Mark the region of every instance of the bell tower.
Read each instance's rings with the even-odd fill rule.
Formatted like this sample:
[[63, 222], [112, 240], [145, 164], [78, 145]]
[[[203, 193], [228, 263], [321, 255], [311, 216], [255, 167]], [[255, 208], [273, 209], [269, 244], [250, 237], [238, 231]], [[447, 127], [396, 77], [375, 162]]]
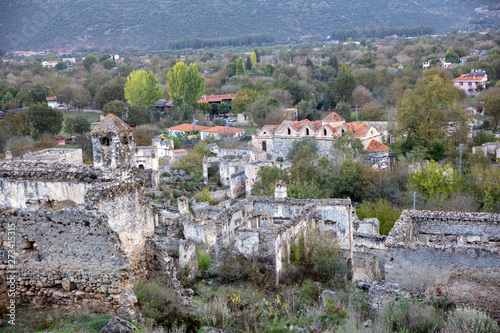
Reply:
[[113, 114], [109, 114], [92, 130], [91, 134], [93, 149], [94, 166], [104, 171], [116, 171], [123, 172], [135, 166], [135, 145], [131, 128], [124, 122]]

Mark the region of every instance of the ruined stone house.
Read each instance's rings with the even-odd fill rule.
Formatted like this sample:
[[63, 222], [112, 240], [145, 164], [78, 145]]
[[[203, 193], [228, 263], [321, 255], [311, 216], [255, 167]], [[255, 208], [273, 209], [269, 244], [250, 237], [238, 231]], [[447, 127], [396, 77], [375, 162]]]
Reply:
[[[384, 275], [387, 281], [396, 282], [416, 295], [422, 293], [431, 297], [439, 293], [460, 304], [470, 304], [489, 311], [498, 318], [500, 314], [498, 306], [500, 273], [499, 262], [499, 216], [495, 214], [436, 213], [415, 211], [404, 212], [387, 238], [378, 234], [378, 220], [358, 220], [349, 199], [305, 200], [287, 198], [285, 184], [277, 183], [275, 197], [248, 197], [232, 204], [228, 201], [222, 207], [200, 206], [190, 212], [187, 199], [180, 197], [178, 207], [155, 205], [145, 199], [145, 179], [137, 163], [139, 159], [130, 128], [110, 114], [92, 131], [95, 165], [89, 166], [33, 161], [4, 161], [0, 163], [0, 232], [3, 261], [0, 267], [0, 300], [6, 299], [6, 281], [9, 273], [7, 249], [9, 225], [15, 225], [17, 301], [29, 304], [47, 304], [74, 309], [84, 305], [93, 305], [104, 311], [113, 312], [132, 318], [136, 315], [136, 298], [131, 287], [135, 280], [154, 275], [163, 277], [174, 286], [179, 286], [174, 277], [176, 268], [187, 264], [195, 267], [197, 250], [202, 246], [210, 252], [216, 266], [232, 250], [266, 267], [271, 279], [278, 283], [292, 243], [302, 234], [314, 229], [334, 235], [338, 245], [352, 265], [354, 278], [369, 282]], [[237, 168], [244, 173], [249, 163], [228, 158], [226, 169]], [[224, 157], [238, 155], [241, 151], [223, 151]], [[230, 189], [233, 175], [228, 171]]]

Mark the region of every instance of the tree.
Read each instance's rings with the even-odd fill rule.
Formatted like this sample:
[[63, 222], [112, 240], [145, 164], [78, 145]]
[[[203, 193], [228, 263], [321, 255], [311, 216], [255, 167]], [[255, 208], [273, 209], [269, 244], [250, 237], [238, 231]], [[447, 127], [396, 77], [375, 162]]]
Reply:
[[131, 105], [143, 105], [150, 107], [156, 102], [164, 96], [163, 88], [152, 72], [147, 72], [143, 70], [137, 70], [139, 71], [134, 71], [127, 77], [127, 81], [124, 87], [124, 95], [127, 101]]
[[188, 68], [185, 63], [179, 62], [173, 67], [173, 71], [169, 71], [167, 74], [167, 85], [169, 89], [169, 95], [175, 105], [194, 105], [197, 101], [205, 92], [205, 78], [198, 74], [198, 69], [195, 63], [191, 63]]
[[255, 51], [253, 51], [250, 56], [251, 62], [254, 67], [256, 65], [258, 61], [257, 60], [257, 55]]
[[90, 130], [91, 123], [85, 117], [81, 115], [80, 115], [76, 117], [75, 118], [75, 132], [78, 134], [82, 135], [85, 133], [89, 132]]
[[149, 123], [151, 120], [151, 115], [146, 106], [134, 105], [128, 108], [128, 114], [127, 123], [132, 125], [136, 125], [137, 126]]
[[76, 122], [74, 118], [72, 117], [67, 117], [64, 121], [64, 131], [72, 136], [76, 131]]
[[121, 101], [111, 101], [105, 105], [103, 109], [103, 113], [106, 115], [108, 114], [112, 114], [122, 119], [125, 119], [127, 111], [127, 108], [125, 103]]
[[247, 57], [245, 63], [245, 68], [247, 71], [251, 70], [253, 65], [250, 57]]
[[[414, 87], [406, 90], [402, 99], [398, 114], [398, 127], [401, 132], [407, 132], [409, 128], [415, 127], [415, 131], [422, 137], [431, 141], [443, 139], [449, 133], [448, 129], [452, 124], [456, 127], [463, 125], [467, 120], [466, 112], [458, 104], [460, 97], [458, 90], [452, 85], [451, 79], [441, 77], [433, 70], [423, 72], [423, 77], [418, 80]], [[412, 124], [408, 123], [411, 120]]]
[[58, 62], [55, 67], [56, 70], [58, 71], [63, 70], [68, 68], [68, 66], [66, 62]]
[[299, 120], [307, 119], [313, 121], [319, 119], [321, 115], [320, 114], [317, 109], [317, 102], [313, 100], [307, 101], [302, 100], [298, 105], [298, 116]]
[[318, 150], [317, 144], [318, 145], [317, 141], [315, 137], [307, 136], [305, 137], [304, 137], [299, 140], [294, 140], [289, 150], [288, 149], [287, 157], [288, 159], [293, 160], [299, 152], [301, 152], [305, 146], [309, 146], [311, 154], [316, 154]]
[[445, 61], [448, 62], [455, 63], [459, 63], [460, 58], [458, 54], [457, 53], [452, 51], [448, 51], [445, 56]]
[[356, 82], [354, 77], [351, 73], [345, 72], [341, 72], [335, 80], [333, 90], [333, 95], [334, 99], [338, 102], [340, 101], [349, 102], [351, 98], [353, 92], [356, 87]]
[[48, 87], [38, 82], [34, 84], [27, 84], [22, 87], [17, 95], [21, 101], [24, 106], [29, 106], [33, 104], [46, 102], [46, 98], [48, 94]]
[[484, 113], [489, 123], [490, 127], [496, 129], [500, 124], [500, 88], [496, 87], [492, 87], [477, 96], [477, 101], [481, 103], [484, 108]]
[[39, 103], [31, 106], [28, 110], [24, 111], [28, 113], [27, 116], [31, 124], [31, 136], [36, 139], [40, 137], [44, 133], [48, 133], [56, 135], [61, 131], [62, 127], [63, 117], [63, 113], [56, 109], [51, 108], [45, 103]]
[[97, 96], [96, 103], [99, 108], [102, 108], [107, 103], [114, 100], [120, 100], [124, 102], [126, 101], [124, 94], [124, 84], [113, 82], [104, 85], [100, 90]]
[[236, 113], [243, 113], [247, 112], [248, 107], [254, 102], [256, 101], [259, 96], [254, 90], [248, 89], [241, 89], [237, 94], [236, 98], [232, 100], [231, 105], [232, 110]]
[[345, 102], [342, 101], [338, 103], [335, 108], [335, 112], [340, 116], [345, 119], [346, 122], [348, 122], [352, 121], [351, 114], [351, 105]]
[[99, 63], [99, 59], [93, 54], [88, 54], [83, 61], [83, 66], [87, 69], [85, 70], [90, 71], [93, 65]]
[[238, 58], [235, 65], [235, 75], [240, 75], [244, 74], [244, 67], [242, 58]]
[[384, 114], [384, 109], [383, 111], [382, 106], [379, 102], [370, 101], [364, 105], [360, 108], [360, 112], [359, 119], [362, 120], [380, 121]]
[[366, 103], [372, 98], [372, 94], [371, 93], [368, 89], [363, 86], [358, 86], [353, 90], [352, 95], [352, 103], [358, 106], [361, 106]]
[[70, 84], [71, 90], [71, 99], [70, 104], [75, 107], [79, 109], [81, 109], [85, 106], [86, 106], [91, 102], [92, 98], [91, 94], [90, 94], [89, 90], [79, 84], [72, 84], [71, 86]]

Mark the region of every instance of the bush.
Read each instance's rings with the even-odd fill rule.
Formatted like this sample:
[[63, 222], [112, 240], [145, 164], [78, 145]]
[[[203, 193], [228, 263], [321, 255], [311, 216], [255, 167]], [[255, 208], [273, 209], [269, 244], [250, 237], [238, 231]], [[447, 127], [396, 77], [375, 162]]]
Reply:
[[317, 145], [317, 141], [315, 137], [307, 136], [305, 137], [304, 137], [299, 140], [293, 140], [292, 145], [289, 150], [287, 156], [288, 159], [293, 160], [296, 155], [300, 152], [301, 152], [304, 147], [305, 146], [309, 146], [310, 149], [312, 154], [316, 154], [317, 150], [318, 150]]
[[360, 220], [367, 218], [378, 218], [380, 225], [379, 224], [380, 235], [387, 235], [394, 225], [395, 222], [399, 217], [402, 211], [391, 204], [391, 203], [384, 199], [380, 198], [375, 202], [366, 201], [362, 203], [356, 208], [356, 212]]
[[170, 328], [185, 325], [187, 332], [196, 332], [201, 326], [201, 322], [189, 314], [182, 304], [177, 300], [175, 290], [166, 287], [154, 282], [149, 282], [147, 283], [139, 283], [135, 285], [133, 289], [139, 301], [140, 312], [144, 317], [153, 319], [156, 324]]
[[200, 251], [197, 257], [198, 265], [198, 269], [201, 270], [207, 271], [210, 267], [211, 263], [211, 257], [203, 250], [201, 251]]
[[28, 151], [29, 151], [30, 145], [30, 141], [29, 137], [25, 136], [16, 136], [11, 138], [8, 142], [8, 146], [11, 152], [13, 157], [17, 157], [22, 155]]
[[58, 146], [58, 141], [50, 134], [46, 133], [42, 135], [39, 144], [39, 148], [44, 149], [49, 148], [53, 148]]
[[198, 197], [198, 201], [201, 202], [207, 202], [211, 203], [212, 201], [212, 197], [210, 189], [207, 187], [205, 187], [199, 192]]
[[394, 332], [423, 333], [430, 333], [439, 331], [443, 324], [442, 319], [435, 314], [431, 306], [410, 298], [399, 299], [391, 305], [386, 307], [383, 315], [385, 321]]
[[306, 303], [311, 304], [315, 302], [319, 299], [320, 299], [321, 293], [323, 291], [322, 287], [314, 283], [310, 280], [305, 280], [302, 284], [299, 292], [301, 297]]
[[203, 302], [197, 303], [197, 307], [196, 311], [198, 316], [204, 325], [220, 327], [224, 328], [228, 323], [231, 318], [231, 314], [230, 310], [228, 306], [227, 294], [224, 292], [227, 291], [223, 288], [215, 295], [208, 300], [203, 300]]
[[181, 159], [174, 165], [177, 169], [178, 168], [185, 170], [189, 172], [202, 168], [203, 158], [206, 156], [211, 156], [212, 154], [209, 149], [207, 144], [203, 142], [200, 142]]
[[465, 308], [463, 309], [458, 309], [454, 312], [448, 317], [447, 323], [443, 331], [447, 333], [496, 333], [500, 332], [500, 329], [498, 325], [495, 321], [485, 314], [479, 311], [473, 309]]

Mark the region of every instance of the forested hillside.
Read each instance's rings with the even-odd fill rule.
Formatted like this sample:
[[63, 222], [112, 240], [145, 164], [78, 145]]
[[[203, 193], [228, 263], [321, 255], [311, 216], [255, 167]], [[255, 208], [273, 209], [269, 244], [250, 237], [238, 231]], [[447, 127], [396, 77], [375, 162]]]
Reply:
[[[473, 8], [495, 5], [495, 0], [473, 0], [466, 2], [455, 0], [418, 0], [409, 2], [402, 0], [362, 0], [354, 1], [332, 0], [315, 1], [309, 0], [232, 0], [228, 1], [186, 0], [154, 0], [146, 1], [118, 0], [113, 2], [84, 0], [11, 0], [0, 2], [0, 45], [7, 50], [39, 50], [59, 48], [81, 48], [146, 49], [151, 50], [168, 48], [171, 42], [188, 38], [216, 38], [267, 33], [272, 34], [277, 41], [300, 38], [309, 35], [318, 35], [324, 39], [335, 30], [387, 26], [432, 26], [441, 31], [467, 27], [472, 22], [486, 22]], [[490, 15], [489, 22], [495, 23]]]

